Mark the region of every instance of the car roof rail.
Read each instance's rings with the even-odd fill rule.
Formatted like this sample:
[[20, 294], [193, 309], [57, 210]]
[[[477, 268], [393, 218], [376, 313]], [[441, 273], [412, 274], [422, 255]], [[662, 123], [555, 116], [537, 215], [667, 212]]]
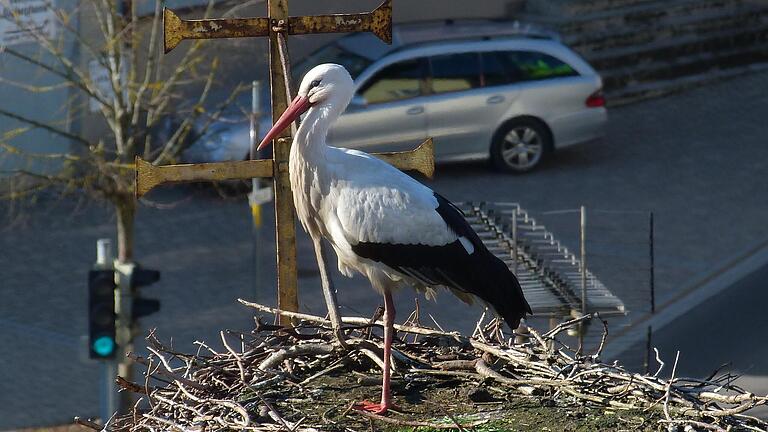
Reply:
[[441, 20], [406, 23], [395, 26], [393, 33], [393, 44], [398, 45], [411, 45], [419, 43], [442, 41], [448, 39], [453, 40], [489, 38], [494, 39], [512, 37], [547, 39], [558, 41], [562, 40], [559, 34], [555, 31], [538, 24], [519, 21], [480, 19], [446, 19]]

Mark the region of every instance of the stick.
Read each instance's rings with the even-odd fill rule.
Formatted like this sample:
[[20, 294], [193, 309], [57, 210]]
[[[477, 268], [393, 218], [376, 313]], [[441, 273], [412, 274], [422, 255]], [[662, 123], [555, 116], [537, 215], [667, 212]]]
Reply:
[[288, 358], [297, 357], [307, 355], [330, 354], [335, 350], [334, 345], [330, 344], [305, 344], [294, 346], [274, 352], [258, 366], [258, 369], [262, 371], [272, 369], [283, 361]]
[[549, 338], [553, 337], [564, 330], [576, 324], [592, 319], [592, 314], [587, 314], [580, 317], [563, 322], [559, 324], [555, 327], [542, 335], [545, 338]]
[[536, 389], [528, 385], [521, 385], [522, 383], [517, 380], [505, 377], [492, 369], [482, 359], [478, 359], [475, 365], [475, 369], [481, 376], [493, 379], [502, 383], [515, 387], [524, 394], [529, 396], [536, 393]]
[[[156, 373], [167, 377], [171, 379], [179, 382], [199, 390], [208, 390], [207, 387], [196, 382], [190, 380], [186, 378], [182, 377], [175, 373], [163, 370], [157, 370]], [[128, 357], [132, 359], [136, 362], [145, 366], [149, 365], [148, 361], [142, 357], [138, 356], [133, 353], [129, 353]]]
[[118, 375], [115, 380], [117, 384], [124, 389], [136, 393], [148, 395], [148, 391], [144, 387], [129, 381]]
[[[315, 323], [331, 327], [331, 321], [313, 315], [295, 312], [283, 311], [274, 308], [240, 299], [237, 300], [242, 304], [266, 312]], [[446, 337], [452, 338], [460, 342], [462, 342], [467, 339], [461, 336], [456, 332], [450, 332], [439, 331], [421, 327], [408, 326], [396, 324], [394, 326], [398, 331], [429, 336]], [[383, 328], [384, 324], [379, 319], [372, 323], [369, 319], [361, 317], [341, 317], [342, 323], [352, 324], [360, 326], [373, 325]]]
[[696, 427], [714, 431], [721, 432], [726, 432], [726, 430], [718, 426], [696, 421], [687, 419], [683, 419], [681, 420], [659, 420], [659, 423], [678, 424], [691, 425]]
[[655, 353], [656, 359], [656, 360], [659, 364], [659, 368], [653, 376], [653, 377], [657, 377], [662, 370], [666, 363], [662, 361], [658, 350], [655, 346], [653, 349]]
[[673, 366], [672, 374], [670, 379], [667, 385], [664, 404], [664, 413], [667, 420], [671, 420], [668, 407], [670, 395], [671, 388], [675, 378], [676, 368], [678, 363], [679, 357], [679, 349], [676, 355], [675, 362]]
[[600, 316], [598, 312], [595, 312], [594, 314], [596, 318], [600, 319], [603, 326], [603, 332], [600, 343], [597, 350], [593, 356], [594, 359], [599, 359], [600, 355], [601, 355], [605, 345], [608, 335], [608, 326], [606, 321]]
[[73, 418], [73, 420], [75, 424], [77, 424], [99, 431], [103, 430], [101, 426], [89, 420], [81, 418], [77, 416]]

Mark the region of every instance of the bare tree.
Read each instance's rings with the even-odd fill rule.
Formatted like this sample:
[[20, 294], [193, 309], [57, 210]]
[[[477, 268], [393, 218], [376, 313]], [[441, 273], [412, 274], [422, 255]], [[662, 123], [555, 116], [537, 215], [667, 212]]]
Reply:
[[[55, 39], [23, 18], [23, 13], [8, 0], [0, 0], [8, 12], [3, 19], [10, 19], [38, 45], [37, 54], [29, 54], [30, 50], [4, 47], [2, 52], [57, 78], [59, 84], [40, 86], [0, 77], [0, 84], [16, 86], [44, 104], [47, 93], [69, 87], [71, 96], [61, 121], [40, 121], [14, 110], [6, 104], [0, 105], [0, 114], [18, 121], [25, 126], [0, 135], [0, 150], [32, 159], [59, 160], [57, 172], [45, 172], [26, 169], [13, 169], [14, 184], [25, 185], [5, 194], [4, 198], [21, 199], [51, 187], [85, 192], [112, 205], [116, 213], [119, 261], [132, 261], [134, 220], [136, 208], [133, 177], [135, 155], [159, 165], [175, 162], [188, 143], [192, 129], [204, 130], [219, 116], [222, 107], [231, 101], [236, 91], [212, 110], [206, 109], [219, 63], [218, 58], [202, 51], [199, 42], [188, 44], [186, 51], [169, 59], [161, 53], [162, 22], [161, 1], [154, 0], [154, 12], [142, 18], [137, 12], [137, 4], [130, 0], [85, 0], [76, 5], [77, 10], [50, 9], [60, 30]], [[31, 154], [13, 142], [21, 136], [36, 129], [45, 130], [69, 143], [69, 147], [60, 153]], [[65, 39], [78, 45], [81, 59], [72, 59], [67, 54]], [[88, 122], [89, 127], [77, 132], [68, 127], [73, 118]], [[95, 24], [93, 34], [86, 34], [80, 24], [86, 19]], [[214, 7], [211, 0], [206, 9], [206, 17]], [[104, 131], [95, 134], [91, 125]], [[155, 133], [162, 128], [165, 134]]]

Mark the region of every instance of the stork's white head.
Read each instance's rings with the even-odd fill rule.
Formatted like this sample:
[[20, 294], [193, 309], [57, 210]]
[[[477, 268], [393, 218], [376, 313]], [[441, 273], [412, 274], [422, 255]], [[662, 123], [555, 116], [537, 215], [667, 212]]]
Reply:
[[304, 77], [300, 86], [297, 97], [308, 97], [311, 106], [316, 106], [323, 105], [342, 110], [346, 108], [353, 94], [354, 84], [350, 75], [344, 67], [333, 63], [319, 65], [310, 70]]
[[349, 103], [354, 93], [354, 82], [345, 68], [337, 64], [321, 64], [310, 70], [304, 77], [299, 88], [298, 94], [261, 142], [258, 149], [260, 149], [269, 143], [303, 113], [313, 108], [318, 109], [324, 108], [330, 110], [330, 116], [334, 118], [342, 113]]

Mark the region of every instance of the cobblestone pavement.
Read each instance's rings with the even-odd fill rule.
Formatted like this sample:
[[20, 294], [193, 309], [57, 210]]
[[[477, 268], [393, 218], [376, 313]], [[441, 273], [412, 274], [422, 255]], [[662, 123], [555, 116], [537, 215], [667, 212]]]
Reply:
[[[597, 275], [635, 311], [647, 310], [646, 213], [600, 213], [596, 210], [653, 210], [656, 216], [657, 298], [661, 304], [729, 258], [768, 237], [768, 98], [768, 74], [760, 73], [682, 94], [611, 110], [607, 139], [601, 142], [560, 151], [543, 169], [525, 176], [509, 176], [490, 172], [484, 164], [464, 164], [438, 167], [436, 180], [429, 184], [453, 201], [516, 201], [537, 213], [586, 205], [590, 212], [590, 262]], [[74, 203], [69, 198], [35, 203], [23, 221], [4, 220], [0, 235], [0, 345], [3, 350], [0, 371], [0, 429], [66, 422], [74, 415], [96, 415], [98, 407], [99, 364], [86, 360], [80, 337], [86, 330], [86, 274], [95, 257], [96, 239], [115, 236], [112, 214], [98, 205]], [[142, 206], [136, 223], [136, 257], [144, 266], [162, 270], [162, 281], [145, 291], [162, 301], [162, 312], [146, 319], [145, 327], [159, 327], [159, 334], [180, 349], [190, 349], [196, 339], [216, 342], [220, 328], [250, 328], [252, 314], [234, 301], [240, 296], [270, 303], [274, 296], [274, 242], [271, 216], [266, 218], [259, 250], [261, 274], [255, 275], [255, 258], [249, 212], [243, 199], [221, 199], [208, 188], [179, 187], [151, 193], [149, 199], [173, 206], [168, 210]], [[299, 249], [301, 301], [304, 309], [322, 314], [323, 308], [311, 245], [302, 234]], [[359, 278], [347, 279], [335, 275], [345, 312], [369, 315], [380, 300]], [[435, 302], [422, 302], [423, 308], [448, 327], [467, 328], [479, 314], [444, 294]], [[556, 235], [575, 247], [577, 220], [541, 215]], [[401, 319], [413, 305], [413, 293], [401, 292], [397, 298]], [[599, 240], [612, 238], [635, 242], [601, 244]], [[7, 213], [7, 204], [0, 203], [0, 212]]]

